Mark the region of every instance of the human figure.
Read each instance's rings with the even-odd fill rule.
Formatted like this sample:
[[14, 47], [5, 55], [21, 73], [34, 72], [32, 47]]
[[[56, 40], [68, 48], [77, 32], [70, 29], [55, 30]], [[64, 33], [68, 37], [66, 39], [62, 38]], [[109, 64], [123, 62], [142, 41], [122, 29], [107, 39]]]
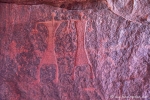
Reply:
[[[85, 34], [87, 22], [87, 20], [83, 19], [84, 14], [82, 13], [80, 13], [80, 20], [76, 20], [75, 22], [75, 26], [77, 31], [77, 49], [76, 54], [75, 67], [77, 66], [88, 65], [90, 66], [90, 72], [91, 74], [90, 76], [93, 80], [94, 76], [93, 69], [91, 63], [90, 63], [88, 55], [86, 50], [85, 43]], [[74, 76], [73, 74], [73, 80], [74, 78], [75, 74]], [[75, 68], [73, 69], [75, 70]]]
[[56, 68], [55, 80], [53, 81], [56, 83], [58, 83], [59, 71], [58, 67], [57, 60], [55, 52], [55, 35], [56, 31], [62, 22], [63, 21], [55, 21], [54, 18], [56, 16], [55, 13], [52, 13], [52, 21], [40, 22], [39, 21], [36, 25], [36, 28], [38, 24], [43, 24], [47, 27], [49, 36], [48, 37], [48, 46], [47, 50], [44, 54], [42, 58], [42, 60], [39, 67], [37, 76], [40, 82], [40, 68], [41, 68], [43, 64], [55, 64]]

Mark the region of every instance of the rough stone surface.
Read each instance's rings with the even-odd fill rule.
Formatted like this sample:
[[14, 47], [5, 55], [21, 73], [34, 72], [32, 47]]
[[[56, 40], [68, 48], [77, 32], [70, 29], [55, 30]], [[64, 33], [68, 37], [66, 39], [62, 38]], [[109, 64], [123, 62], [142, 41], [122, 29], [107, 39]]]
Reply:
[[128, 20], [138, 23], [150, 23], [150, 19], [149, 21], [150, 15], [150, 1], [148, 0], [107, 0], [108, 4], [108, 5], [111, 9], [112, 11], [118, 15], [123, 17]]
[[[136, 0], [120, 0], [107, 0], [107, 2], [96, 0], [97, 4], [91, 2], [83, 5], [79, 4], [79, 6], [72, 3], [74, 6], [66, 7], [54, 7], [50, 5], [43, 4], [33, 5], [14, 4], [0, 3], [0, 100], [150, 100], [150, 26], [148, 22], [150, 19], [147, 15], [147, 20], [139, 20], [135, 15], [145, 16], [150, 10], [142, 10], [146, 7], [148, 8], [150, 5], [144, 6], [148, 0], [144, 0], [140, 2]], [[137, 7], [139, 12], [135, 14], [132, 12], [136, 12], [135, 7]], [[144, 8], [138, 8], [140, 6], [133, 5], [134, 2]], [[5, 0], [0, 0], [1, 2]]]
[[149, 14], [150, 8], [150, 1], [148, 0], [115, 0], [0, 0], [1, 3], [13, 3], [23, 5], [35, 5], [44, 4], [53, 6], [63, 8], [70, 10], [76, 10], [83, 9], [81, 10], [90, 9], [101, 9], [103, 6], [101, 4], [105, 3], [111, 11], [119, 16], [120, 16], [129, 21], [131, 21], [138, 24], [149, 24], [150, 22], [150, 12]]

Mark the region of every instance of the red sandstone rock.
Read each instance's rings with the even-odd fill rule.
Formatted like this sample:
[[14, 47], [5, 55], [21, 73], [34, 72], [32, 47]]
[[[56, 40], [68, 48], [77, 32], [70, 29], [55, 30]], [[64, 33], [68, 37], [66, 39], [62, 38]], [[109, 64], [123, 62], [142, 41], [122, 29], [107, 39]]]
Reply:
[[[139, 13], [133, 14], [129, 7], [133, 6], [130, 0], [124, 3], [120, 1], [107, 0], [108, 2], [95, 1], [97, 4], [89, 2], [83, 6], [81, 2], [76, 5], [72, 2], [73, 6], [61, 8], [43, 4], [33, 5], [21, 5], [10, 3], [11, 4], [4, 3], [0, 3], [0, 100], [119, 100], [120, 97], [123, 100], [149, 100], [150, 96], [150, 26], [148, 25], [148, 21], [140, 21], [135, 18], [135, 14], [140, 14], [144, 14], [143, 10], [139, 8]], [[145, 0], [142, 3], [149, 2]], [[109, 5], [110, 9], [107, 6]]]
[[150, 8], [150, 1], [148, 0], [141, 0], [143, 1], [137, 0], [107, 0], [108, 4], [108, 5], [113, 12], [118, 15], [121, 16], [126, 19], [140, 24], [141, 23], [145, 23], [145, 22], [149, 23], [150, 22], [149, 18], [150, 20], [150, 12], [149, 14]]
[[150, 21], [150, 12], [149, 14], [150, 8], [150, 4], [149, 0], [141, 0], [143, 1], [137, 0], [56, 0], [58, 1], [54, 0], [0, 0], [0, 2], [4, 3], [8, 3], [25, 4], [36, 5], [40, 4], [44, 4], [51, 5], [57, 7], [64, 8], [72, 10], [83, 9], [90, 9], [101, 8], [102, 5], [101, 4], [105, 2], [111, 11], [119, 16], [120, 16], [126, 19], [127, 20], [131, 21], [138, 24], [144, 23], [148, 24]]

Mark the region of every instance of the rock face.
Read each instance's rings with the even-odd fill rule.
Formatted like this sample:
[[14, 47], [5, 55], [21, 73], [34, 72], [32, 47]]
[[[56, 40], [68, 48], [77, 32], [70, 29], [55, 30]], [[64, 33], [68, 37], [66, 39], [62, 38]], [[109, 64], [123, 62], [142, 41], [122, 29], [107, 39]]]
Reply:
[[111, 9], [112, 11], [118, 15], [123, 17], [128, 20], [138, 23], [150, 23], [150, 1], [148, 0], [141, 0], [143, 1], [137, 0], [107, 0], [108, 4], [108, 5]]
[[[82, 3], [86, 0], [71, 0], [79, 2], [77, 4], [72, 2], [71, 6], [60, 7], [60, 3], [59, 1], [57, 7], [54, 7], [55, 3], [44, 4], [46, 3], [33, 5], [25, 5], [25, 3], [19, 4], [15, 4], [15, 2], [8, 4], [9, 0], [5, 2], [6, 3], [0, 3], [0, 100], [150, 100], [150, 26], [147, 18], [146, 20], [139, 20], [136, 15], [145, 16], [150, 10], [142, 10], [150, 5], [144, 6], [148, 1], [144, 0], [140, 2], [136, 0], [110, 0], [105, 1], [99, 0], [95, 0], [95, 2], [85, 1], [88, 3]], [[135, 4], [136, 1], [139, 6], [144, 8], [138, 8]], [[135, 11], [137, 7], [139, 12]], [[60, 0], [64, 3], [65, 0]], [[2, 2], [5, 0], [0, 0]]]
[[56, 0], [23, 0], [0, 0], [0, 2], [5, 3], [12, 3], [24, 5], [33, 5], [44, 4], [53, 6], [57, 7], [64, 8], [71, 10], [92, 9], [98, 8], [102, 6], [101, 4], [105, 2], [105, 3], [111, 11], [119, 16], [123, 17], [125, 19], [133, 22], [139, 24], [144, 23], [149, 24], [150, 22], [150, 12], [149, 14], [150, 8], [150, 1], [148, 0], [141, 0], [143, 1], [137, 0]]

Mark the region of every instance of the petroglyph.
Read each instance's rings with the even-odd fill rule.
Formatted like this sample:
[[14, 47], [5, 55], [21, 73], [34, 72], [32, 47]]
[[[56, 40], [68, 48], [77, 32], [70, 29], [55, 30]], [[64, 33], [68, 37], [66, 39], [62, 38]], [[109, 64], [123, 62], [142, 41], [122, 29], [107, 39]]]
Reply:
[[[90, 67], [90, 73], [91, 73], [90, 77], [93, 78], [94, 78], [93, 69], [88, 57], [88, 56], [85, 45], [85, 34], [87, 22], [87, 20], [85, 20], [84, 21], [83, 16], [85, 14], [81, 13], [80, 14], [81, 19], [76, 21], [75, 20], [75, 25], [77, 32], [77, 49], [76, 54], [75, 67], [78, 66], [89, 65]], [[75, 76], [74, 74], [73, 78], [74, 80], [74, 76]]]
[[13, 40], [10, 45], [11, 49], [11, 51], [10, 55], [11, 59], [14, 59], [17, 53], [16, 44], [15, 40], [14, 42]]
[[54, 82], [58, 83], [56, 82], [58, 82], [58, 77], [59, 77], [58, 73], [59, 75], [58, 69], [57, 60], [55, 52], [55, 33], [58, 28], [62, 22], [63, 21], [55, 21], [54, 18], [56, 16], [55, 13], [52, 13], [52, 21], [40, 22], [39, 21], [36, 25], [36, 29], [38, 24], [43, 24], [47, 27], [49, 36], [48, 37], [48, 46], [47, 50], [44, 54], [38, 70], [38, 75], [37, 73], [38, 77], [37, 75], [38, 79], [38, 83], [40, 80], [40, 69], [43, 64], [55, 64], [56, 68], [56, 76]]
[[[90, 78], [94, 79], [93, 78], [95, 77], [93, 73], [93, 71], [92, 64], [90, 63], [88, 55], [86, 50], [85, 43], [85, 34], [86, 30], [87, 20], [83, 19], [84, 14], [82, 13], [80, 13], [80, 20], [71, 20], [67, 21], [67, 26], [64, 30], [67, 34], [71, 32], [72, 30], [70, 28], [70, 23], [71, 25], [73, 21], [75, 23], [75, 27], [77, 32], [77, 48], [76, 55], [75, 66], [73, 70], [73, 80], [75, 77], [74, 73], [75, 71], [75, 67], [78, 66], [88, 65], [90, 68]], [[42, 24], [46, 26], [48, 30], [49, 35], [48, 40], [48, 46], [47, 50], [44, 54], [42, 60], [40, 64], [40, 68], [39, 66], [37, 77], [39, 83], [40, 81], [40, 69], [43, 64], [55, 64], [56, 66], [56, 77], [54, 81], [55, 82], [57, 83], [59, 79], [58, 78], [58, 73], [59, 75], [57, 61], [55, 51], [55, 33], [57, 29], [63, 21], [55, 21], [54, 18], [56, 16], [55, 13], [52, 13], [52, 21], [40, 22], [39, 21], [36, 25], [36, 27], [35, 31], [37, 31], [37, 26], [38, 24]]]

